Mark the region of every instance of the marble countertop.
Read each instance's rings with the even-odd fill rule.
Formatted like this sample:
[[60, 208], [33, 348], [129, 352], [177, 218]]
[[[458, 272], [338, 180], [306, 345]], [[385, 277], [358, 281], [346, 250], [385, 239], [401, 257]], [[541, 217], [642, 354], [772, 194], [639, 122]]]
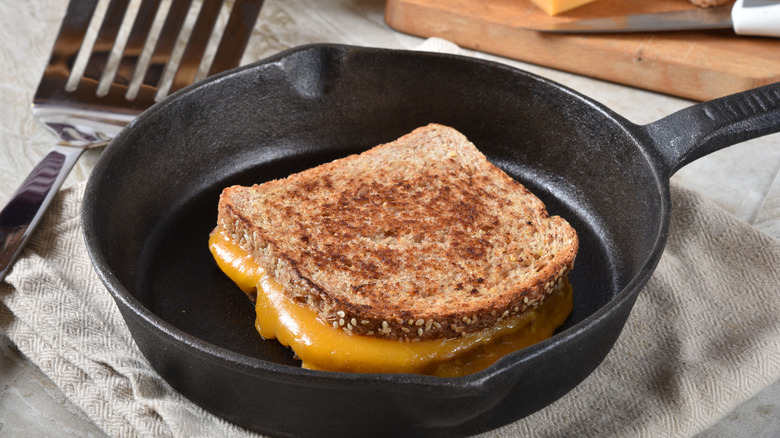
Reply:
[[[43, 0], [32, 2], [0, 0], [0, 27], [4, 35], [0, 44], [0, 137], [4, 138], [0, 151], [0, 202], [5, 203], [28, 172], [56, 141], [31, 115], [30, 103], [47, 60], [67, 2], [63, 0]], [[384, 2], [380, 0], [266, 0], [262, 13], [243, 63], [254, 61], [291, 47], [307, 43], [328, 42], [367, 46], [408, 49], [421, 45], [422, 39], [392, 31], [383, 21]], [[780, 136], [776, 134], [747, 142], [712, 154], [685, 167], [672, 177], [673, 181], [700, 193], [739, 219], [776, 238], [780, 237]], [[75, 436], [104, 436], [103, 432], [63, 395], [61, 391], [0, 332], [0, 437]], [[691, 101], [645, 91], [466, 50], [469, 55], [510, 64], [564, 84], [602, 103], [635, 123], [649, 123], [690, 105]], [[780, 436], [780, 381], [750, 399], [698, 436], [703, 437], [723, 437], [742, 436], [761, 437]], [[89, 150], [80, 160], [65, 183], [66, 187], [87, 179], [101, 150]]]

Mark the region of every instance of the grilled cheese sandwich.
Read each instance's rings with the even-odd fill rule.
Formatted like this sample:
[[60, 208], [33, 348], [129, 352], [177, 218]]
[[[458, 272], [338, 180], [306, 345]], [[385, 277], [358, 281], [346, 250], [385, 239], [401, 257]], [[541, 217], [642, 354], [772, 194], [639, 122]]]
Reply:
[[250, 188], [236, 186], [225, 190], [220, 200], [218, 224], [208, 243], [220, 269], [256, 302], [256, 327], [262, 336], [291, 347], [306, 368], [350, 372], [403, 372], [450, 376], [464, 375], [483, 369], [505, 354], [547, 338], [565, 321], [572, 308], [572, 290], [567, 278], [578, 246], [576, 234], [563, 219], [549, 216], [540, 200], [489, 162], [457, 130], [431, 124], [386, 145], [279, 180]]

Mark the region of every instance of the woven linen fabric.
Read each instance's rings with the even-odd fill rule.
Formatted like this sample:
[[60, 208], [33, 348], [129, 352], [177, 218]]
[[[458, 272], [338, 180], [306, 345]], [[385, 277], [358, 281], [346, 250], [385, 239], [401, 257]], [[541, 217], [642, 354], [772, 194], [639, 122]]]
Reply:
[[[628, 436], [688, 436], [701, 430], [780, 377], [780, 300], [777, 294], [780, 281], [780, 242], [733, 218], [715, 205], [680, 187], [672, 186], [673, 211], [668, 244], [657, 269], [640, 296], [615, 347], [591, 376], [568, 394], [545, 409], [505, 427], [483, 434], [487, 437]], [[84, 183], [60, 193], [0, 290], [0, 329], [47, 375], [110, 436], [127, 437], [253, 436], [254, 434], [211, 415], [174, 391], [150, 366], [135, 345], [108, 291], [102, 286], [91, 265], [83, 242], [79, 213], [84, 188]]]

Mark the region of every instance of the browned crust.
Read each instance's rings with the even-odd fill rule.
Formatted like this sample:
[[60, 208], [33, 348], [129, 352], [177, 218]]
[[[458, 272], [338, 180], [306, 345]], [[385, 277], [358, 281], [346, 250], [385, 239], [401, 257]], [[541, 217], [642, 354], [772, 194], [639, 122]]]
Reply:
[[542, 202], [522, 185], [491, 164], [463, 135], [451, 128], [433, 124], [418, 129], [393, 142], [274, 181], [251, 187], [234, 186], [224, 190], [219, 203], [218, 225], [231, 234], [281, 284], [289, 297], [315, 310], [322, 319], [350, 333], [406, 340], [449, 338], [485, 329], [509, 316], [539, 305], [561, 283], [573, 265], [578, 246], [577, 233], [563, 218], [549, 216]]

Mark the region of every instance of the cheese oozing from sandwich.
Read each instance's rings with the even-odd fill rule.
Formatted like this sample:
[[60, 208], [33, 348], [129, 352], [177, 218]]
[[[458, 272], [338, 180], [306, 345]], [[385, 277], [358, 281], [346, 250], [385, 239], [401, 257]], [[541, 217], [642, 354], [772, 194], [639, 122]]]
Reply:
[[354, 320], [329, 323], [319, 318], [316, 312], [287, 297], [281, 286], [256, 263], [251, 254], [232, 239], [229, 234], [218, 227], [210, 236], [209, 247], [220, 269], [247, 294], [256, 293], [256, 328], [264, 339], [274, 339], [291, 348], [301, 361], [303, 368], [342, 372], [413, 373], [449, 377], [471, 374], [489, 366], [504, 355], [536, 343], [552, 336], [556, 328], [562, 325], [572, 310], [572, 288], [565, 277], [539, 306], [509, 317], [486, 329], [454, 338], [406, 342], [353, 334], [341, 329], [346, 324], [356, 325], [361, 322]]

